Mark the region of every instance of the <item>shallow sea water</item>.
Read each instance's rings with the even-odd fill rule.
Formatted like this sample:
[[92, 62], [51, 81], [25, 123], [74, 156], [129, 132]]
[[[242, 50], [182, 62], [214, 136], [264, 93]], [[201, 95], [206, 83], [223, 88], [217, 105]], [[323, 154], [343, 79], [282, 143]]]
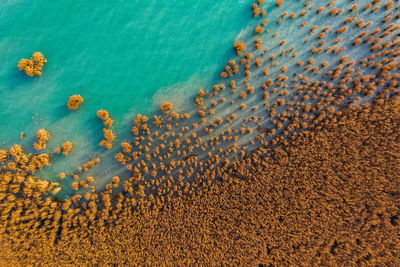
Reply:
[[[116, 123], [114, 129], [120, 140], [124, 137], [117, 134], [123, 131], [123, 127], [131, 126], [131, 121], [137, 113], [148, 114], [156, 110], [161, 102], [170, 99], [179, 108], [184, 109], [191, 106], [186, 104], [200, 88], [210, 87], [229, 58], [233, 56], [232, 45], [238, 33], [246, 27], [251, 19], [249, 11], [252, 1], [211, 0], [193, 1], [171, 0], [132, 1], [120, 0], [110, 2], [104, 0], [94, 1], [2, 0], [0, 4], [0, 49], [2, 56], [0, 72], [0, 138], [1, 146], [6, 148], [20, 142], [20, 132], [25, 132], [26, 138], [21, 142], [29, 153], [33, 151], [32, 143], [37, 129], [44, 128], [53, 134], [48, 144], [48, 153], [67, 140], [74, 142], [75, 149], [67, 160], [59, 159], [56, 165], [67, 170], [75, 168], [95, 154], [106, 152], [98, 144], [102, 138], [102, 123], [96, 116], [96, 110], [107, 109]], [[40, 51], [48, 58], [43, 77], [31, 78], [16, 69], [20, 58], [28, 58], [36, 51]], [[71, 94], [81, 94], [85, 100], [79, 111], [71, 112], [66, 107], [67, 100]]]
[[[27, 4], [19, 1], [0, 2], [0, 14], [9, 21], [0, 21], [0, 30], [9, 31], [0, 42], [0, 47], [5, 54], [5, 68], [0, 69], [0, 91], [3, 107], [0, 113], [0, 127], [8, 130], [0, 132], [0, 141], [5, 141], [4, 148], [19, 142], [19, 132], [24, 131], [28, 136], [23, 142], [27, 151], [31, 151], [37, 129], [44, 128], [53, 134], [46, 152], [51, 152], [55, 147], [68, 140], [73, 142], [75, 148], [68, 158], [56, 155], [51, 166], [40, 173], [42, 178], [57, 181], [59, 172], [70, 173], [85, 162], [95, 157], [101, 157], [103, 162], [85, 175], [96, 176], [96, 188], [101, 189], [115, 174], [126, 180], [130, 174], [113, 158], [120, 148], [119, 141], [132, 141], [133, 136], [130, 132], [133, 118], [139, 113], [149, 115], [158, 110], [161, 103], [171, 101], [178, 110], [194, 114], [193, 99], [199, 88], [208, 90], [215, 82], [229, 84], [230, 79], [221, 79], [219, 75], [229, 59], [241, 60], [235, 55], [232, 45], [235, 40], [247, 42], [249, 52], [263, 59], [263, 68], [253, 68], [251, 85], [259, 89], [266, 80], [263, 70], [265, 66], [269, 66], [270, 78], [282, 73], [281, 66], [286, 65], [288, 77], [294, 77], [295, 73], [309, 76], [311, 80], [324, 80], [323, 74], [314, 74], [297, 65], [299, 60], [307, 61], [312, 57], [319, 67], [324, 60], [331, 64], [324, 70], [331, 70], [340, 63], [341, 55], [348, 54], [357, 62], [370, 53], [369, 44], [352, 45], [353, 39], [361, 29], [351, 24], [340, 45], [348, 48], [343, 54], [327, 53], [313, 54], [311, 47], [320, 42], [311, 29], [315, 24], [319, 33], [326, 26], [332, 27], [326, 33], [324, 48], [334, 45], [338, 36], [334, 29], [342, 27], [343, 21], [334, 16], [329, 16], [329, 8], [317, 15], [316, 8], [329, 5], [315, 1], [316, 7], [306, 5], [304, 1], [286, 0], [284, 8], [277, 8], [274, 1], [265, 1], [263, 7], [269, 12], [266, 17], [269, 21], [263, 34], [254, 36], [254, 29], [260, 19], [251, 19], [251, 1], [220, 1], [182, 2], [177, 0], [170, 2], [152, 1], [144, 5], [138, 2], [119, 1], [111, 4], [102, 0], [96, 4], [69, 2], [68, 6], [60, 3], [51, 3], [41, 0]], [[224, 124], [213, 132], [214, 136], [228, 128], [240, 128], [244, 118], [255, 115], [265, 118], [264, 124], [267, 128], [271, 126], [271, 118], [263, 105], [263, 90], [258, 90], [245, 100], [249, 107], [261, 106], [257, 111], [251, 109], [241, 110], [229, 101], [235, 97], [227, 89], [223, 96], [229, 100], [215, 107], [215, 114], [208, 117], [211, 121], [237, 112], [240, 118], [234, 122]], [[35, 51], [42, 51], [49, 60], [43, 77], [32, 79], [17, 71], [16, 64], [20, 58], [29, 56]], [[114, 147], [110, 151], [97, 145], [103, 139], [102, 132], [103, 124], [96, 116], [96, 110], [107, 109], [116, 123], [112, 130], [118, 135]], [[384, 19], [385, 12], [383, 8], [374, 13], [360, 9], [353, 14], [375, 23]], [[65, 105], [71, 94], [80, 94], [86, 99], [80, 110], [71, 113]], [[238, 139], [237, 144], [246, 145], [247, 151], [256, 148], [256, 144], [250, 145], [258, 133], [254, 131]], [[247, 78], [242, 71], [234, 77], [239, 90], [245, 90]], [[353, 15], [347, 10], [354, 1], [338, 0], [335, 5], [338, 9], [343, 8], [346, 16]], [[253, 46], [256, 38], [260, 38], [269, 51], [265, 56]], [[284, 18], [284, 23], [277, 23], [283, 11], [297, 13], [297, 19]], [[62, 181], [64, 197], [72, 192], [69, 178]], [[289, 79], [287, 102], [297, 93]], [[281, 96], [278, 92], [270, 97], [268, 101], [275, 101]], [[309, 14], [300, 17], [300, 12], [309, 8]], [[356, 3], [364, 7], [369, 1], [361, 0]], [[201, 159], [208, 151], [196, 151]], [[274, 63], [270, 55], [278, 56]], [[280, 45], [281, 40], [286, 40], [286, 45]], [[369, 101], [369, 97], [364, 97], [362, 101]], [[309, 100], [314, 105], [318, 100]]]

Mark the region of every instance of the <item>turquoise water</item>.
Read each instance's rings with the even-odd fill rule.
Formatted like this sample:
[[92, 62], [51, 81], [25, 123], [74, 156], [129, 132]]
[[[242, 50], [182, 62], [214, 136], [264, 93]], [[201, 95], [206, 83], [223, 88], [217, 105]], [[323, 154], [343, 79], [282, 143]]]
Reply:
[[[237, 35], [249, 23], [251, 15], [249, 11], [252, 1], [211, 0], [193, 1], [174, 0], [170, 1], [155, 0], [143, 1], [134, 0], [64, 1], [36, 0], [31, 1], [3, 0], [0, 4], [0, 49], [2, 57], [0, 72], [0, 140], [5, 148], [20, 142], [19, 134], [24, 131], [27, 137], [23, 142], [27, 151], [31, 150], [36, 131], [41, 128], [49, 130], [52, 135], [47, 152], [69, 139], [82, 152], [73, 152], [69, 161], [81, 162], [81, 153], [92, 153], [105, 150], [96, 146], [102, 138], [102, 122], [96, 118], [96, 111], [103, 108], [108, 110], [116, 122], [115, 133], [138, 113], [151, 113], [163, 101], [170, 97], [179, 107], [200, 88], [210, 86], [233, 53], [232, 45]], [[16, 68], [20, 58], [28, 58], [36, 51], [40, 51], [49, 59], [42, 77], [30, 78]], [[65, 107], [68, 99], [71, 94], [80, 94], [86, 99], [80, 110], [72, 112]]]
[[[114, 156], [120, 147], [118, 143], [124, 140], [132, 141], [132, 135], [129, 131], [134, 117], [139, 113], [148, 115], [159, 109], [158, 105], [167, 100], [172, 101], [179, 110], [194, 113], [192, 98], [199, 89], [209, 89], [215, 82], [228, 84], [230, 79], [219, 79], [219, 74], [229, 59], [241, 60], [235, 54], [232, 47], [234, 40], [246, 41], [248, 45], [246, 52], [251, 52], [255, 58], [263, 58], [262, 67], [256, 68], [253, 63], [251, 84], [257, 91], [240, 101], [230, 90], [223, 91], [227, 101], [214, 108], [215, 114], [207, 118], [211, 121], [239, 113], [241, 118], [215, 130], [213, 136], [228, 128], [243, 128], [243, 119], [256, 115], [265, 118], [264, 126], [273, 127], [264, 103], [262, 85], [266, 80], [264, 68], [269, 67], [269, 77], [279, 77], [284, 64], [287, 68], [286, 76], [294, 77], [295, 73], [307, 76], [314, 80], [325, 80], [325, 73], [340, 63], [341, 56], [347, 54], [357, 63], [370, 53], [370, 44], [352, 45], [361, 28], [349, 25], [349, 31], [340, 35], [343, 39], [338, 46], [347, 49], [340, 55], [332, 52], [314, 53], [312, 47], [317, 46], [323, 49], [337, 45], [335, 40], [339, 37], [336, 30], [343, 26], [344, 16], [349, 16], [348, 10], [340, 17], [330, 16], [327, 8], [321, 15], [316, 12], [317, 6], [327, 6], [324, 2], [316, 6], [305, 5], [305, 1], [286, 1], [283, 8], [276, 7], [275, 1], [266, 1], [263, 6], [267, 10], [269, 23], [262, 35], [254, 35], [254, 27], [265, 18], [253, 19], [251, 15], [251, 1], [234, 1], [223, 0], [216, 3], [209, 1], [151, 1], [145, 4], [119, 0], [112, 3], [100, 1], [95, 4], [68, 1], [69, 4], [39, 0], [30, 2], [14, 1], [0, 1], [0, 28], [4, 36], [0, 41], [3, 57], [0, 73], [0, 94], [2, 105], [0, 112], [0, 139], [5, 147], [21, 142], [18, 134], [22, 131], [28, 135], [23, 143], [28, 151], [32, 151], [36, 131], [41, 128], [49, 130], [52, 135], [46, 153], [68, 140], [73, 142], [74, 150], [68, 158], [56, 155], [52, 166], [43, 170], [42, 178], [58, 181], [57, 175], [61, 172], [70, 174], [90, 158], [99, 157], [105, 162], [84, 175], [96, 176], [96, 185], [99, 189], [115, 174], [125, 179], [132, 175], [114, 160]], [[42, 51], [49, 60], [42, 77], [31, 78], [18, 71], [16, 66], [20, 58], [29, 57], [35, 51]], [[113, 150], [107, 150], [97, 145], [103, 138], [103, 124], [96, 116], [96, 111], [105, 108], [117, 122], [113, 129], [118, 138]], [[360, 9], [353, 14], [375, 23], [384, 19], [385, 8], [373, 12]], [[65, 107], [68, 99], [71, 94], [81, 94], [86, 100], [79, 111], [70, 111]], [[325, 61], [331, 63], [320, 73], [315, 73], [297, 64], [301, 60], [306, 63], [312, 57], [318, 67]], [[258, 133], [254, 131], [235, 142], [249, 150], [256, 147], [256, 143], [250, 143]], [[247, 89], [243, 67], [238, 75], [234, 77], [239, 91]], [[311, 30], [315, 25], [319, 34], [325, 26], [329, 26], [323, 44]], [[289, 87], [287, 101], [291, 100], [297, 91], [290, 80], [278, 90]], [[232, 105], [231, 99], [244, 102], [253, 109], [239, 110], [238, 105]], [[263, 48], [269, 49], [265, 54], [255, 48], [254, 40], [261, 37]], [[339, 9], [349, 9], [349, 1], [341, 0], [334, 5]], [[67, 196], [72, 177], [63, 180], [63, 192]], [[280, 92], [270, 92], [269, 104], [282, 97]], [[278, 23], [284, 11], [298, 14], [295, 19], [286, 17]], [[209, 154], [198, 149], [195, 154], [200, 158]], [[246, 123], [253, 129], [257, 128], [256, 121]], [[310, 14], [303, 16], [299, 15], [302, 10], [308, 10]], [[363, 0], [357, 3], [364, 7], [369, 1]], [[374, 74], [372, 69], [367, 69], [366, 74]], [[367, 102], [372, 98], [363, 97], [362, 101]], [[314, 104], [318, 101], [310, 98], [309, 103]], [[272, 59], [271, 55], [277, 55], [276, 61]], [[287, 44], [282, 45], [281, 40], [285, 40]], [[393, 37], [387, 36], [384, 41]]]

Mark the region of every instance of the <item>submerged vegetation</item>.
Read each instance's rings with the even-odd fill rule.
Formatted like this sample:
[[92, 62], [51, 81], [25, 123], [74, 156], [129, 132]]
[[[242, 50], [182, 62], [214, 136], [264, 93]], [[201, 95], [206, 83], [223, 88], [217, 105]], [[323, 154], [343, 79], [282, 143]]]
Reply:
[[42, 74], [42, 70], [45, 63], [47, 63], [47, 60], [41, 52], [35, 52], [31, 58], [29, 59], [21, 59], [18, 65], [18, 67], [20, 71], [24, 71], [27, 75], [32, 77], [35, 76], [41, 76]]

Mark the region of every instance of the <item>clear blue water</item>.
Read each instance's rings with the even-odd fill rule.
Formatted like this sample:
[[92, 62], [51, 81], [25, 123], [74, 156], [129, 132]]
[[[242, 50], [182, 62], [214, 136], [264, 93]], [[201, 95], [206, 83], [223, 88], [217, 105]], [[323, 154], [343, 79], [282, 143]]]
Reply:
[[[169, 1], [151, 0], [146, 2], [121, 0], [111, 2], [103, 0], [92, 3], [88, 1], [54, 1], [42, 0], [30, 1], [2, 0], [0, 4], [0, 46], [2, 57], [0, 72], [0, 143], [0, 147], [7, 147], [20, 142], [19, 135], [22, 130], [28, 136], [22, 141], [27, 151], [32, 151], [36, 131], [41, 128], [49, 130], [53, 135], [45, 152], [50, 152], [66, 140], [74, 142], [74, 150], [69, 157], [55, 156], [52, 166], [41, 171], [42, 178], [57, 181], [59, 172], [72, 173], [85, 162], [94, 157], [101, 157], [106, 164], [101, 164], [86, 174], [96, 176], [96, 185], [99, 189], [114, 175], [120, 175], [124, 168], [115, 163], [114, 155], [119, 148], [119, 141], [133, 140], [129, 131], [133, 118], [139, 113], [148, 115], [159, 109], [159, 104], [168, 100], [181, 110], [192, 108], [192, 98], [200, 88], [208, 89], [216, 82], [228, 82], [218, 77], [226, 62], [233, 58], [239, 62], [232, 47], [234, 40], [247, 41], [249, 51], [256, 57], [264, 58], [262, 68], [252, 68], [252, 87], [261, 88], [266, 79], [263, 73], [264, 66], [270, 66], [270, 78], [282, 74], [281, 66], [285, 65], [288, 69], [285, 75], [292, 77], [296, 72], [316, 79], [325, 79], [296, 65], [299, 60], [306, 62], [312, 57], [319, 67], [324, 60], [331, 64], [325, 70], [333, 69], [339, 63], [341, 55], [330, 53], [313, 54], [311, 46], [320, 46], [318, 36], [309, 34], [313, 25], [318, 26], [318, 33], [327, 25], [334, 29], [326, 32], [324, 47], [334, 46], [338, 36], [334, 30], [341, 27], [347, 12], [339, 19], [335, 16], [328, 16], [329, 9], [318, 15], [315, 9], [328, 4], [321, 2], [304, 17], [299, 15], [301, 11], [312, 7], [306, 7], [305, 1], [285, 1], [285, 7], [277, 8], [274, 1], [265, 1], [264, 7], [268, 12], [269, 23], [263, 35], [254, 35], [254, 28], [263, 18], [253, 19], [251, 15], [252, 0], [189, 1], [173, 0]], [[34, 51], [42, 51], [49, 61], [42, 77], [30, 78], [17, 70], [18, 60], [31, 56]], [[248, 106], [260, 106], [257, 112], [249, 110], [241, 111], [229, 101], [216, 107], [215, 118], [239, 111], [243, 118], [254, 115], [267, 116], [261, 101], [263, 92], [259, 91], [245, 99]], [[98, 109], [107, 109], [117, 124], [112, 128], [118, 138], [113, 150], [109, 151], [97, 145], [103, 138], [103, 123], [95, 116]], [[359, 34], [360, 27], [349, 27], [340, 45], [348, 49], [344, 52], [357, 62], [369, 54], [369, 44], [352, 46], [353, 38]], [[86, 99], [79, 111], [69, 111], [65, 105], [71, 94], [80, 94]], [[382, 21], [385, 15], [385, 9], [373, 13], [361, 9], [355, 12], [368, 21]], [[293, 46], [299, 57], [294, 57], [287, 53], [277, 58], [275, 67], [269, 58], [272, 54], [277, 55]], [[264, 55], [254, 49], [254, 38], [261, 38], [264, 48], [269, 47], [269, 52]], [[297, 13], [296, 19], [284, 18], [282, 24], [277, 22], [284, 11]], [[244, 72], [235, 77], [238, 88], [245, 90]], [[349, 9], [349, 0], [337, 0], [335, 6], [339, 9]], [[71, 192], [70, 178], [62, 181], [64, 196]], [[257, 133], [238, 140], [240, 144], [248, 143]], [[228, 127], [240, 127], [241, 119]], [[370, 1], [360, 0], [357, 4], [364, 6]], [[278, 99], [277, 93], [270, 96], [269, 101]], [[121, 177], [128, 177], [129, 173], [122, 173]], [[286, 45], [280, 45], [281, 40], [286, 40]], [[278, 38], [272, 35], [279, 32]], [[309, 24], [301, 26], [304, 21]]]
[[[228, 59], [233, 55], [232, 45], [236, 37], [251, 19], [250, 7], [253, 1], [211, 0], [192, 1], [173, 0], [169, 1], [157, 0], [142, 1], [136, 0], [97, 1], [1, 0], [0, 5], [0, 48], [1, 54], [0, 83], [0, 141], [5, 148], [20, 142], [19, 133], [24, 131], [27, 137], [22, 142], [27, 150], [31, 150], [36, 131], [43, 127], [52, 133], [48, 151], [68, 140], [73, 142], [77, 151], [92, 153], [105, 150], [97, 146], [102, 137], [102, 122], [96, 118], [96, 111], [103, 108], [108, 110], [116, 123], [116, 133], [138, 113], [151, 113], [165, 98], [171, 98], [178, 106], [199, 89], [211, 85]], [[20, 58], [28, 58], [36, 51], [40, 51], [49, 59], [42, 77], [30, 78], [16, 68]], [[72, 112], [65, 107], [68, 99], [71, 94], [80, 94], [86, 99], [80, 110]], [[78, 152], [74, 152], [69, 161], [82, 162]]]

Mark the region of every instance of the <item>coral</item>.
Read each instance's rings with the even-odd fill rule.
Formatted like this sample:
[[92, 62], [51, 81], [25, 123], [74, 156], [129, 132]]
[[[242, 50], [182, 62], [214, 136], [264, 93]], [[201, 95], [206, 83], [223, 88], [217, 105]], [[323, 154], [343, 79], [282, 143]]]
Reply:
[[35, 52], [31, 58], [32, 59], [21, 59], [18, 65], [19, 71], [23, 70], [27, 75], [31, 77], [36, 76], [41, 76], [42, 74], [42, 70], [45, 63], [47, 63], [47, 59], [45, 58], [41, 52]]

